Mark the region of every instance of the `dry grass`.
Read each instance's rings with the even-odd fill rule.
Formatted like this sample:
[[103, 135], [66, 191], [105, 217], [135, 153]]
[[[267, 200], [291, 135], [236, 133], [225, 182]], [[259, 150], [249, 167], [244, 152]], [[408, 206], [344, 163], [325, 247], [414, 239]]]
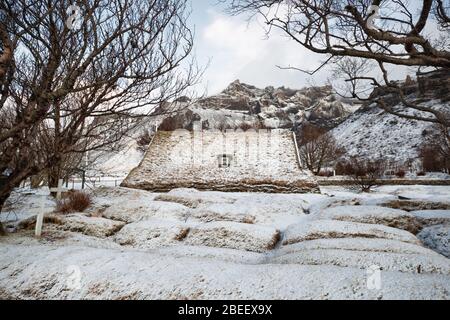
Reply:
[[193, 199], [185, 197], [169, 195], [167, 194], [163, 194], [156, 197], [155, 197], [154, 201], [171, 202], [181, 204], [190, 208], [194, 209], [198, 207], [200, 205], [201, 201], [200, 199]]
[[186, 228], [182, 230], [181, 231], [179, 234], [178, 233], [174, 239], [178, 241], [181, 241], [185, 239], [189, 233], [190, 232], [190, 228]]
[[406, 174], [406, 171], [402, 170], [398, 170], [395, 174], [398, 178], [405, 178]]
[[281, 234], [279, 230], [278, 229], [272, 238], [270, 243], [268, 244], [267, 249], [267, 250], [271, 250], [275, 249], [275, 248], [281, 239]]
[[398, 209], [410, 212], [412, 211], [427, 210], [450, 210], [450, 203], [432, 202], [425, 201], [403, 200], [394, 200], [382, 204], [383, 207], [387, 207], [395, 209]]
[[[36, 224], [37, 216], [33, 216], [24, 220], [20, 221], [17, 227], [20, 229], [30, 230], [35, 228]], [[60, 225], [63, 223], [61, 218], [54, 215], [48, 214], [44, 216], [44, 218], [43, 222], [46, 224], [53, 224]]]
[[57, 203], [56, 212], [64, 214], [72, 213], [77, 212], [83, 212], [92, 205], [92, 199], [90, 195], [83, 192], [78, 191], [74, 191], [69, 193], [67, 197]]

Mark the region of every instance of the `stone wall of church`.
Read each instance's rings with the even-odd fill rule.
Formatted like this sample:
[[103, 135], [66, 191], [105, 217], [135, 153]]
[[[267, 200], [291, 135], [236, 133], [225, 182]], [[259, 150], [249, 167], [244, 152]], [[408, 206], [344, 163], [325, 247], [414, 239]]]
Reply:
[[[182, 130], [170, 132], [158, 132], [140, 166], [133, 170], [124, 182], [123, 186], [163, 192], [176, 188], [185, 187], [203, 190], [275, 192], [295, 193], [300, 192], [313, 192], [318, 191], [317, 183], [310, 173], [301, 169], [298, 164], [295, 146], [292, 133], [286, 130], [230, 131], [225, 132], [215, 131], [189, 131]], [[225, 163], [221, 163], [225, 157]]]

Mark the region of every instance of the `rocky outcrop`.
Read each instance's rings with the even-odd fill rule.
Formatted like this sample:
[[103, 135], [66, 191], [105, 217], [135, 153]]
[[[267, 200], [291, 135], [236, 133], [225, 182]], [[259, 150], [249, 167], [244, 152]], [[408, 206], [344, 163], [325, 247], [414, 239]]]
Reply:
[[313, 87], [296, 90], [283, 87], [278, 88], [268, 87], [261, 89], [236, 80], [220, 93], [197, 101], [181, 111], [166, 118], [161, 125], [161, 130], [187, 129], [192, 130], [195, 122], [202, 121], [204, 129], [220, 129], [248, 127], [253, 128], [277, 128], [290, 129], [299, 125], [306, 120], [322, 127], [332, 128], [347, 118], [351, 113], [347, 107], [352, 101], [343, 102], [335, 95], [332, 86]]

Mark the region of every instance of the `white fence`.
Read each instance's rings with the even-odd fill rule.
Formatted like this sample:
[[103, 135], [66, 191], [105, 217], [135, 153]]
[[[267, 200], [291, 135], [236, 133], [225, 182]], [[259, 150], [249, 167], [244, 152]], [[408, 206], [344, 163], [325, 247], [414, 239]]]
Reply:
[[[100, 187], [119, 187], [122, 182], [125, 178], [117, 177], [103, 177], [97, 176], [99, 177], [86, 177], [85, 180], [84, 189], [92, 189]], [[71, 177], [65, 183], [65, 187], [70, 189], [79, 190], [83, 189], [83, 182], [82, 178], [78, 177]]]

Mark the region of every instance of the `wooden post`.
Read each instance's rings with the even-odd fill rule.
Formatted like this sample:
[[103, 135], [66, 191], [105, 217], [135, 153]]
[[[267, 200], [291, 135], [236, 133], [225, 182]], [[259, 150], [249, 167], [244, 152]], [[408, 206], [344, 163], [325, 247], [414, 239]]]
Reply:
[[41, 195], [41, 202], [40, 211], [36, 219], [35, 236], [39, 238], [42, 234], [42, 228], [44, 219], [45, 209], [45, 201], [47, 197], [46, 193], [45, 195]]
[[83, 191], [85, 187], [85, 183], [86, 175], [85, 177], [85, 172], [83, 169], [82, 174], [82, 189]]
[[[36, 223], [35, 234], [36, 237], [41, 237], [42, 233], [42, 229], [44, 220], [45, 210], [45, 201], [47, 197], [47, 195], [43, 195], [42, 199], [41, 200], [41, 206], [40, 211], [36, 219]], [[63, 183], [64, 183], [63, 179], [59, 179], [58, 184], [58, 188], [52, 188], [51, 187], [50, 192], [56, 192], [57, 194], [57, 200], [60, 200], [63, 192], [67, 191], [67, 189], [63, 188]]]
[[58, 182], [58, 187], [56, 188], [52, 188], [51, 187], [50, 192], [56, 192], [57, 194], [56, 198], [57, 200], [61, 200], [62, 191], [63, 192], [68, 191], [64, 188], [63, 187], [63, 179], [59, 179]]

